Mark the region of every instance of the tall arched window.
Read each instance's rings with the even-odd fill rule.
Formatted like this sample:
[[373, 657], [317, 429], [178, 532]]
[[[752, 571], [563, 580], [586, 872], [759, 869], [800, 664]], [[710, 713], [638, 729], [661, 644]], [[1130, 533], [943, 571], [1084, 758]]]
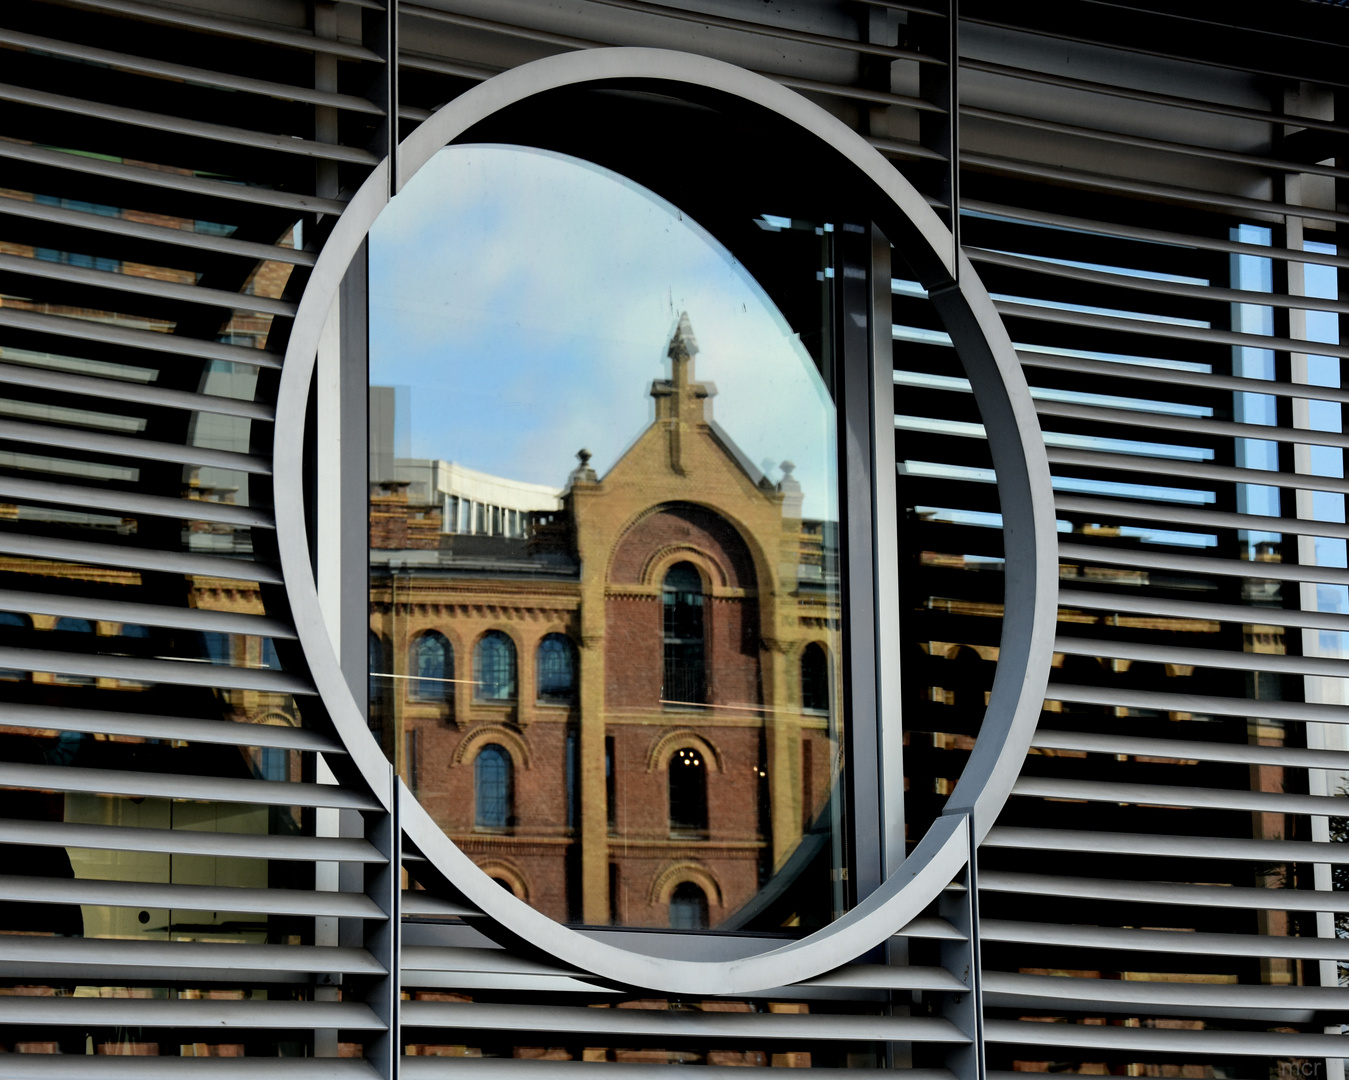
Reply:
[[514, 644], [506, 634], [500, 631], [488, 631], [479, 641], [474, 653], [475, 698], [484, 701], [513, 700], [516, 696], [516, 660]]
[[705, 929], [708, 925], [708, 904], [706, 895], [696, 883], [685, 881], [676, 886], [671, 895], [669, 903], [669, 924], [671, 928], [688, 930]]
[[555, 633], [544, 636], [536, 653], [537, 697], [540, 702], [563, 704], [572, 702], [575, 697], [575, 669], [574, 652], [571, 642], [564, 634]]
[[475, 823], [477, 827], [489, 829], [505, 829], [510, 825], [513, 792], [512, 762], [508, 752], [498, 744], [488, 744], [479, 752], [474, 761], [475, 805]]
[[802, 707], [807, 710], [826, 712], [830, 711], [829, 674], [828, 657], [823, 647], [819, 643], [811, 642], [803, 650], [801, 661], [801, 679]]
[[668, 704], [703, 704], [706, 698], [706, 681], [704, 635], [703, 584], [701, 575], [691, 563], [681, 561], [670, 568], [663, 583], [663, 674], [662, 701]]
[[444, 701], [452, 696], [453, 680], [453, 648], [445, 636], [436, 631], [429, 631], [417, 637], [413, 643], [409, 666], [415, 677], [411, 683], [411, 697], [423, 701]]
[[701, 751], [692, 747], [678, 749], [671, 757], [668, 766], [668, 780], [670, 831], [677, 834], [706, 833], [708, 826], [706, 776], [706, 765]]

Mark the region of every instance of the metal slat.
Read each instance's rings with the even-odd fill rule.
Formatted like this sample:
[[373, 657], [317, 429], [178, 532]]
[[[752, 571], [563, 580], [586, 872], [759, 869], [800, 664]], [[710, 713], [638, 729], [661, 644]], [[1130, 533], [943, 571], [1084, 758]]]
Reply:
[[1141, 1008], [1155, 1013], [1212, 1018], [1217, 1010], [1238, 1010], [1242, 1016], [1264, 1016], [1277, 1011], [1286, 1022], [1311, 1023], [1317, 1010], [1333, 1011], [1342, 1007], [1343, 991], [1336, 987], [1181, 984], [1136, 980], [1100, 979], [987, 972], [983, 975], [983, 991], [995, 1006], [1004, 1008], [1031, 1005], [1081, 1013], [1104, 1009], [1113, 1012], [1134, 1012]]
[[64, 112], [190, 137], [243, 146], [253, 149], [285, 153], [352, 164], [374, 166], [379, 160], [367, 150], [335, 143], [324, 143], [284, 134], [274, 134], [255, 130], [181, 118], [172, 114], [158, 113], [0, 83], [0, 100]]
[[1275, 292], [1259, 292], [1113, 273], [1050, 262], [1033, 257], [1014, 255], [1004, 251], [965, 246], [964, 250], [973, 263], [992, 265], [1081, 282], [1087, 282], [1135, 291], [1193, 298], [1206, 302], [1219, 301], [1304, 310], [1317, 310], [1349, 314], [1349, 301]]
[[191, 175], [187, 176], [146, 167], [82, 156], [78, 153], [51, 150], [23, 143], [0, 142], [0, 158], [21, 161], [94, 176], [106, 180], [128, 182], [149, 187], [167, 188], [190, 194], [289, 210], [298, 213], [340, 213], [346, 205], [341, 200], [281, 191], [247, 184], [238, 184]]
[[1175, 692], [1146, 691], [1120, 687], [1085, 686], [1051, 682], [1047, 692], [1047, 699], [1102, 706], [1131, 707], [1161, 711], [1248, 717], [1298, 722], [1349, 723], [1349, 712], [1339, 705], [1223, 697]]
[[450, 1002], [404, 1001], [401, 1008], [404, 1028], [462, 1029], [476, 1032], [503, 1031], [526, 1033], [556, 1032], [601, 1037], [759, 1039], [794, 1041], [895, 1040], [965, 1044], [970, 1040], [950, 1022], [934, 1018], [866, 1016], [862, 1015], [729, 1013], [619, 1009], [597, 1009], [562, 1006], [471, 1004]]
[[[188, 229], [168, 227], [7, 196], [0, 196], [0, 214], [31, 219], [58, 225], [107, 233], [118, 236], [221, 254], [237, 255], [258, 260], [270, 260], [294, 265], [311, 266], [317, 261], [314, 253], [291, 247], [272, 245]], [[0, 26], [0, 43], [12, 34]]]
[[[1118, 1050], [1129, 1052], [1202, 1054], [1214, 1057], [1247, 1056], [1288, 1058], [1293, 1057], [1342, 1057], [1349, 1050], [1343, 1037], [1319, 1034], [1299, 1034], [1217, 1030], [1186, 1030], [1030, 1022], [989, 1019], [983, 1025], [987, 1041], [1000, 1044], [1015, 1043], [1021, 1047], [1019, 1053], [1043, 1047], [1081, 1048], [1093, 1051]], [[1006, 1074], [1024, 1078], [1033, 1074]]]
[[265, 80], [152, 58], [123, 53], [26, 33], [0, 27], [0, 42], [128, 71], [222, 89], [249, 93], [382, 117], [385, 111], [363, 97], [320, 90], [309, 87]]
[[[1205, 575], [1299, 582], [1316, 582], [1336, 584], [1349, 584], [1349, 570], [1306, 564], [1290, 564], [1133, 550], [1103, 544], [1096, 545], [1062, 541], [1059, 546], [1060, 558], [1067, 562], [1082, 564], [1101, 564], [1149, 570], [1160, 570]], [[1280, 608], [1261, 608], [1252, 606], [1250, 622], [1278, 622], [1284, 611]]]
[[1022, 128], [1028, 128], [1078, 139], [1088, 139], [1125, 146], [1130, 148], [1165, 152], [1286, 173], [1303, 173], [1333, 177], [1338, 179], [1349, 178], [1349, 171], [1315, 163], [1290, 161], [1268, 156], [1221, 149], [1193, 143], [1182, 143], [1010, 113], [962, 104], [961, 115]]
[[1343, 893], [1317, 890], [1206, 885], [1164, 882], [1113, 880], [991, 870], [980, 870], [979, 890], [1039, 897], [1049, 896], [1085, 900], [1248, 910], [1266, 910], [1307, 912], [1334, 911], [1345, 907], [1349, 900]]
[[1180, 341], [1288, 351], [1349, 358], [1349, 346], [1212, 328], [1204, 328], [1124, 316], [1104, 315], [1038, 306], [1011, 300], [995, 300], [994, 304], [1000, 314], [1006, 317], [1136, 335], [1146, 335]]
[[296, 637], [294, 626], [283, 620], [267, 616], [198, 608], [185, 608], [34, 592], [0, 589], [0, 611], [84, 618], [93, 620], [214, 632], [292, 639]]
[[274, 418], [274, 408], [266, 403], [184, 391], [135, 382], [72, 373], [43, 367], [0, 362], [0, 384], [19, 386], [97, 398], [105, 402], [120, 402], [141, 407], [148, 406], [166, 407], [215, 415], [229, 416], [271, 423]]
[[1018, 356], [1023, 366], [1064, 371], [1140, 382], [1146, 384], [1175, 385], [1193, 389], [1229, 390], [1240, 393], [1252, 393], [1349, 404], [1349, 389], [1301, 383], [1280, 382], [1170, 368], [1159, 365], [1147, 365], [1041, 353], [1028, 348], [1018, 349]]
[[983, 846], [1031, 851], [1043, 858], [1050, 854], [1077, 854], [1168, 857], [1250, 861], [1261, 864], [1299, 862], [1349, 866], [1349, 845], [1330, 842], [1275, 840], [1217, 837], [1200, 837], [1095, 831], [995, 826], [985, 839]]
[[1134, 613], [1143, 615], [1249, 624], [1260, 621], [1262, 614], [1272, 624], [1349, 632], [1349, 615], [1284, 608], [1262, 609], [1257, 607], [1101, 592], [1077, 588], [1060, 588], [1059, 607], [1107, 611], [1117, 615]]
[[141, 941], [88, 938], [36, 937], [0, 935], [0, 976], [22, 977], [40, 969], [47, 978], [161, 978], [215, 981], [226, 975], [238, 985], [256, 981], [306, 982], [315, 971], [368, 976], [385, 974], [383, 967], [365, 949], [292, 945], [264, 945], [230, 942]]
[[351, 1058], [206, 1057], [200, 1058], [172, 1056], [156, 1057], [106, 1055], [77, 1055], [15, 1054], [5, 1067], [6, 1080], [146, 1080], [182, 1080], [186, 1077], [205, 1076], [241, 1077], [256, 1080], [259, 1076], [284, 1080], [383, 1080], [366, 1060]]
[[853, 40], [788, 28], [767, 23], [727, 17], [704, 12], [693, 12], [648, 0], [591, 0], [592, 3], [683, 21], [694, 22], [701, 26], [737, 30], [763, 37], [794, 42], [798, 44], [817, 45], [867, 55], [946, 66], [941, 57], [895, 46], [888, 46], [861, 40]]
[[[435, 1078], [485, 1076], [497, 1080], [538, 1080], [564, 1069], [567, 1077], [579, 1080], [660, 1080], [652, 1077], [655, 1071], [660, 1071], [662, 1077], [685, 1077], [686, 1071], [696, 1068], [695, 1080], [744, 1080], [738, 1069], [745, 1067], [708, 1065], [686, 1066], [624, 1062], [601, 1062], [569, 1061], [560, 1066], [554, 1061], [543, 1059], [511, 1058], [453, 1058], [427, 1055], [402, 1057], [399, 1065], [401, 1077], [431, 1080]], [[956, 1080], [955, 1074], [945, 1069], [906, 1069], [904, 1073], [905, 1080]], [[837, 1072], [842, 1077], [855, 1075], [851, 1069], [811, 1066], [813, 1076]]]
[[1334, 939], [1253, 934], [1243, 935], [1186, 930], [1160, 930], [1070, 925], [994, 919], [984, 919], [981, 924], [981, 935], [988, 941], [1074, 948], [1105, 949], [1136, 952], [1209, 956], [1349, 960], [1349, 942]]
[[133, 293], [137, 295], [224, 308], [240, 312], [268, 314], [287, 317], [294, 316], [296, 305], [290, 302], [252, 295], [116, 272], [82, 267], [35, 258], [0, 254], [0, 271], [93, 288]]
[[1349, 127], [1319, 118], [1250, 108], [1198, 98], [1183, 97], [1130, 87], [1064, 76], [1027, 68], [1019, 68], [984, 60], [962, 57], [959, 64], [962, 71], [972, 71], [1003, 76], [1023, 81], [1035, 82], [1063, 89], [1079, 90], [1127, 100], [1169, 106], [1192, 112], [1201, 112], [1252, 120], [1265, 124], [1282, 124], [1330, 132], [1349, 134]]
[[971, 199], [961, 202], [965, 211], [1012, 219], [1021, 222], [1190, 249], [1252, 255], [1257, 257], [1349, 268], [1349, 257], [1331, 253], [1264, 245], [1210, 236], [1202, 236], [1116, 222], [1071, 216], [1052, 212]]
[[1219, 209], [1241, 214], [1276, 215], [1298, 217], [1341, 224], [1349, 223], [1349, 214], [1312, 206], [1269, 201], [1192, 188], [1094, 173], [970, 151], [961, 151], [961, 166], [977, 168], [1000, 175], [1007, 175], [1030, 181], [1038, 180], [1110, 195], [1131, 195], [1208, 212]]
[[[27, 332], [76, 339], [152, 353], [244, 364], [258, 368], [279, 369], [282, 357], [265, 350], [188, 338], [183, 336], [121, 326], [109, 322], [32, 312], [13, 308], [0, 308], [0, 325]], [[7, 144], [0, 140], [0, 157], [4, 156]]]
[[1327, 676], [1334, 678], [1349, 677], [1349, 662], [1327, 658], [1246, 652], [1234, 652], [1175, 646], [1161, 646], [1139, 643], [1060, 637], [1055, 641], [1055, 650], [1069, 654], [1201, 667], [1227, 670], [1280, 672], [1295, 675]]
[[275, 564], [220, 556], [137, 548], [121, 544], [51, 538], [0, 531], [0, 554], [89, 565], [220, 578], [226, 580], [280, 584], [282, 579]]
[[[0, 900], [48, 904], [72, 903], [124, 908], [166, 908], [175, 910], [241, 912], [302, 916], [325, 916], [362, 919], [384, 919], [386, 914], [364, 893], [310, 890], [169, 884], [150, 882], [83, 879], [65, 879], [0, 875]], [[9, 999], [0, 997], [0, 1004]]]
[[[226, 665], [186, 660], [144, 659], [122, 656], [63, 652], [52, 649], [0, 647], [0, 668], [29, 672], [41, 672], [173, 685], [242, 690], [298, 695], [312, 695], [317, 692], [307, 680], [293, 674], [263, 669], [238, 668]], [[111, 644], [114, 638], [100, 641]]]
[[1240, 789], [1228, 789], [1032, 776], [1022, 774], [1013, 785], [1012, 794], [1017, 796], [1176, 808], [1196, 808], [1245, 812], [1334, 816], [1349, 809], [1349, 803], [1338, 797]]
[[292, 1029], [308, 1027], [326, 1027], [355, 1031], [385, 1030], [370, 1007], [358, 1001], [334, 1002], [270, 1000], [265, 1003], [243, 1000], [4, 996], [0, 998], [0, 1024], [120, 1026], [233, 1029]]
[[1199, 526], [1206, 529], [1246, 529], [1303, 535], [1349, 539], [1349, 525], [1298, 518], [1280, 517], [1202, 509], [1175, 504], [1131, 501], [1127, 499], [1101, 498], [1056, 492], [1055, 505], [1060, 512], [1099, 515], [1109, 519], [1150, 521]]
[[344, 755], [347, 751], [332, 738], [310, 729], [274, 724], [115, 712], [52, 706], [6, 703], [0, 715], [0, 727], [20, 727], [111, 735], [121, 735], [219, 745], [275, 748], [307, 752]]
[[129, 435], [111, 434], [74, 426], [61, 426], [0, 418], [0, 440], [32, 444], [37, 446], [139, 459], [146, 459], [220, 468], [257, 475], [271, 475], [271, 462], [266, 458], [256, 455], [179, 443], [160, 442]]
[[1334, 447], [1342, 449], [1349, 449], [1349, 436], [1338, 432], [1318, 431], [1305, 428], [1277, 427], [1189, 417], [1131, 409], [1120, 409], [1073, 403], [1040, 400], [1036, 402], [1036, 413], [1042, 417], [1078, 419], [1106, 425], [1117, 425], [1232, 438], [1242, 438]]
[[364, 839], [275, 834], [209, 832], [192, 829], [167, 829], [11, 819], [0, 819], [0, 831], [11, 844], [91, 849], [96, 850], [243, 858], [360, 863], [377, 863], [385, 861], [374, 846]]
[[1197, 760], [1247, 764], [1349, 771], [1349, 751], [1310, 749], [1296, 746], [1272, 746], [1207, 742], [1189, 739], [1153, 738], [1123, 735], [1109, 732], [1052, 730], [1040, 727], [1032, 739], [1032, 747], [1188, 760]]
[[554, 964], [517, 955], [507, 950], [404, 945], [400, 952], [400, 966], [407, 975], [423, 972], [476, 973], [492, 973], [533, 976], [553, 976], [584, 977], [585, 973], [561, 964]]
[[0, 476], [0, 496], [14, 502], [52, 504], [61, 507], [77, 507], [83, 510], [107, 510], [120, 514], [156, 516], [247, 527], [274, 528], [274, 519], [269, 511], [255, 508], [188, 498], [142, 494], [109, 488], [98, 488], [48, 481], [25, 480], [10, 476]]
[[0, 787], [65, 792], [278, 806], [325, 807], [368, 811], [378, 809], [380, 804], [370, 796], [338, 785], [166, 773], [51, 765], [0, 763]]
[[259, 22], [246, 22], [222, 18], [199, 11], [163, 6], [138, 0], [58, 0], [63, 4], [74, 7], [102, 11], [187, 29], [201, 30], [216, 34], [335, 56], [340, 58], [382, 64], [384, 59], [377, 53], [363, 46]]

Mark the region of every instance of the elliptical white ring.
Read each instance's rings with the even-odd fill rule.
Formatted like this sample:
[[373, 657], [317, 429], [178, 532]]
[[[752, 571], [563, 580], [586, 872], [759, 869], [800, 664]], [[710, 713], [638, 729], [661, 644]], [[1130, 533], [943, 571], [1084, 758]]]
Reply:
[[909, 183], [857, 133], [803, 97], [761, 76], [711, 58], [658, 49], [616, 48], [559, 54], [506, 71], [454, 99], [423, 123], [399, 148], [400, 177], [409, 178], [436, 152], [481, 120], [540, 93], [568, 86], [627, 80], [709, 89], [770, 111], [833, 148], [903, 220], [906, 235], [890, 240], [917, 246], [916, 270], [941, 314], [967, 371], [987, 430], [1002, 498], [1006, 560], [1005, 614], [999, 663], [979, 739], [948, 805], [952, 810], [931, 827], [899, 870], [843, 917], [809, 936], [753, 956], [724, 961], [675, 960], [619, 948], [551, 920], [491, 881], [451, 842], [400, 782], [397, 786], [345, 680], [322, 617], [312, 575], [302, 498], [304, 423], [320, 333], [348, 266], [387, 201], [388, 161], [375, 168], [334, 227], [299, 305], [282, 372], [275, 427], [276, 528], [284, 583], [310, 671], [338, 734], [374, 793], [387, 808], [398, 798], [403, 829], [427, 859], [502, 929], [582, 971], [613, 983], [668, 992], [708, 995], [746, 994], [807, 979], [848, 962], [888, 938], [921, 912], [967, 861], [969, 820], [981, 841], [1010, 793], [1039, 716], [1052, 655], [1057, 595], [1057, 541], [1048, 464], [1031, 398], [1010, 340], [972, 265], [961, 254], [957, 276], [950, 233]]

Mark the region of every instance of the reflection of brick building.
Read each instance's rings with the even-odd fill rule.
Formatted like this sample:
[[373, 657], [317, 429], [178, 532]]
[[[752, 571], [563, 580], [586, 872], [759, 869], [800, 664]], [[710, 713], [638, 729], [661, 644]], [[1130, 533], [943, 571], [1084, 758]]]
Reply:
[[605, 477], [598, 477], [584, 454], [568, 481], [559, 514], [537, 514], [526, 537], [451, 534], [440, 529], [440, 507], [410, 503], [405, 483], [377, 484], [372, 490], [371, 644], [375, 716], [404, 776], [446, 831], [493, 876], [551, 916], [590, 923], [716, 925], [742, 907], [798, 847], [806, 830], [824, 831], [836, 753], [838, 606], [831, 525], [801, 521], [801, 494], [788, 466], [778, 485], [759, 474], [711, 418], [712, 385], [694, 381], [695, 342], [685, 316], [671, 343], [672, 378], [654, 383], [655, 419]]

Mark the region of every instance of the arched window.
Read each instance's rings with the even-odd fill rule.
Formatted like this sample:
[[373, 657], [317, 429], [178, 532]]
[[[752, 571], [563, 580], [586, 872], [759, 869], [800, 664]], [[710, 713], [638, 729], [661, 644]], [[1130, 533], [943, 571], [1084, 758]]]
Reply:
[[474, 761], [475, 805], [475, 823], [477, 827], [489, 829], [506, 829], [510, 823], [513, 796], [512, 785], [512, 763], [508, 751], [496, 744], [488, 744], [479, 752]]
[[506, 634], [500, 631], [488, 631], [478, 642], [474, 655], [475, 698], [484, 701], [496, 701], [513, 700], [516, 696], [516, 661], [514, 644]]
[[705, 833], [708, 827], [706, 778], [706, 765], [701, 752], [692, 746], [678, 749], [671, 757], [668, 767], [669, 816], [671, 832], [680, 834]]
[[572, 702], [575, 698], [575, 669], [574, 652], [570, 641], [564, 634], [554, 633], [544, 637], [539, 645], [536, 656], [537, 688], [537, 697], [540, 702], [563, 704]]
[[706, 698], [706, 684], [704, 636], [703, 587], [701, 575], [691, 563], [681, 561], [670, 568], [663, 583], [663, 673], [662, 702], [669, 704], [703, 704]]
[[811, 642], [803, 650], [801, 661], [801, 679], [802, 705], [804, 709], [822, 712], [830, 712], [829, 673], [828, 657], [823, 647], [819, 643]]
[[708, 904], [706, 895], [700, 887], [692, 882], [685, 881], [677, 885], [671, 894], [669, 905], [669, 927], [676, 929], [694, 930], [708, 928]]
[[444, 701], [452, 696], [453, 680], [453, 648], [445, 636], [436, 631], [428, 631], [415, 639], [408, 665], [415, 676], [410, 685], [410, 694], [414, 699], [424, 701]]

